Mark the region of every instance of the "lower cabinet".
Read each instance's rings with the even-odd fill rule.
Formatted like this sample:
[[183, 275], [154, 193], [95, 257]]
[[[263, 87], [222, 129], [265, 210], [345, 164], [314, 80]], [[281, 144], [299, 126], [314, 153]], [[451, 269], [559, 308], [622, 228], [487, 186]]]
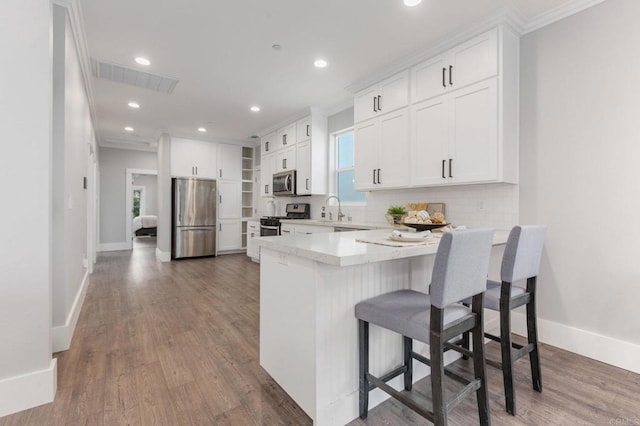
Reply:
[[237, 220], [222, 220], [218, 221], [217, 238], [217, 252], [240, 250], [242, 249], [242, 219]]
[[259, 222], [255, 221], [247, 221], [247, 240], [246, 251], [247, 255], [252, 259], [257, 260], [259, 259], [259, 248], [255, 242], [255, 238], [260, 236], [260, 226]]

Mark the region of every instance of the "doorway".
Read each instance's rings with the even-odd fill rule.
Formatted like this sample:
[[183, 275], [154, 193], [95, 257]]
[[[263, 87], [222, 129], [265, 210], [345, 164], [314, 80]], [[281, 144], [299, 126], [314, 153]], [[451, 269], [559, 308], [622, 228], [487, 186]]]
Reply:
[[156, 240], [158, 211], [157, 200], [158, 191], [156, 170], [130, 169], [126, 169], [127, 180], [126, 193], [126, 225], [127, 241], [130, 249], [151, 249], [155, 250], [157, 244]]

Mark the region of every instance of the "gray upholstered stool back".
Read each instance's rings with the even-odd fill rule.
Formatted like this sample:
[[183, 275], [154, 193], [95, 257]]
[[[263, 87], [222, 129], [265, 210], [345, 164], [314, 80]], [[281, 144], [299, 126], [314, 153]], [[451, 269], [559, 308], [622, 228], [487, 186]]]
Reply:
[[537, 276], [539, 272], [546, 228], [545, 226], [535, 225], [523, 225], [515, 226], [511, 231], [504, 252], [501, 269], [501, 280], [511, 283], [524, 279]]
[[431, 288], [431, 304], [439, 308], [458, 302], [466, 298], [485, 291], [487, 286], [487, 278], [491, 248], [493, 239], [493, 229], [473, 229], [471, 230], [456, 231], [444, 234], [440, 242], [436, 256], [432, 277]]

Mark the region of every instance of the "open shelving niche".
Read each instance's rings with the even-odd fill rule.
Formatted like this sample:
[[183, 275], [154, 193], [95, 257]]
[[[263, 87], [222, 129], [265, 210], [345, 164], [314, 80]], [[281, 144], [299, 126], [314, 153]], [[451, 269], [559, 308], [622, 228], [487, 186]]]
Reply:
[[254, 208], [253, 204], [254, 194], [253, 180], [254, 174], [254, 147], [243, 147], [242, 150], [242, 247], [246, 249], [247, 237], [247, 220], [253, 217]]

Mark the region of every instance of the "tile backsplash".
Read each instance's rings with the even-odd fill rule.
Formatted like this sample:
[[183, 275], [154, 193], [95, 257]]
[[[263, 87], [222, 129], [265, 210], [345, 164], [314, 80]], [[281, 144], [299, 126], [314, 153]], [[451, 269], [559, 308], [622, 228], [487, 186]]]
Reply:
[[[343, 205], [342, 210], [346, 215], [351, 217], [353, 222], [380, 223], [386, 223], [384, 216], [389, 206], [394, 205], [403, 205], [414, 202], [442, 202], [446, 204], [446, 220], [457, 225], [465, 225], [471, 227], [489, 226], [498, 229], [509, 229], [518, 223], [519, 215], [519, 185], [505, 184], [484, 184], [482, 185], [471, 185], [425, 188], [399, 189], [368, 192], [366, 206]], [[276, 206], [276, 214], [283, 215], [287, 203], [292, 202], [311, 203], [312, 219], [320, 219], [321, 209], [325, 204], [326, 196], [296, 197], [295, 198], [279, 197], [274, 199]], [[326, 208], [336, 219], [337, 205]]]

